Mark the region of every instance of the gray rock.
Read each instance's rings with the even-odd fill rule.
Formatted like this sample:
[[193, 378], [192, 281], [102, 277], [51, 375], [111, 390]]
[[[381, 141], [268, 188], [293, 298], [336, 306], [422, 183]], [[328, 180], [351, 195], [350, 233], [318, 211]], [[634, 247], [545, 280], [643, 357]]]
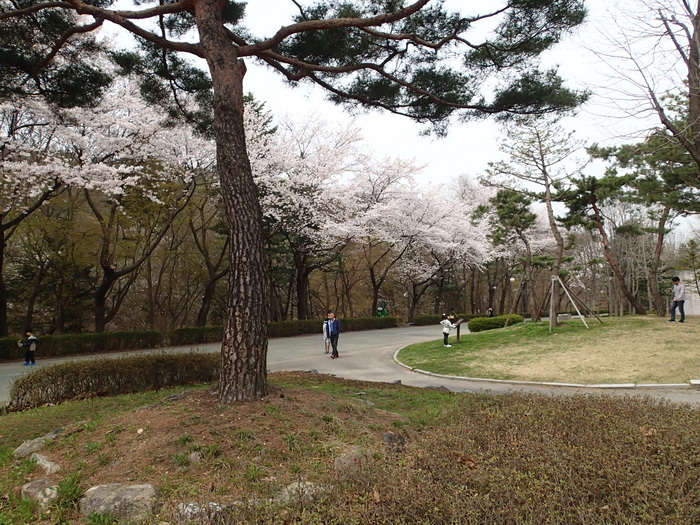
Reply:
[[200, 524], [214, 524], [223, 522], [222, 511], [226, 508], [218, 503], [211, 502], [201, 506], [193, 501], [189, 503], [181, 503], [176, 506], [174, 510], [173, 521], [177, 524], [185, 524], [193, 522]]
[[42, 510], [48, 507], [58, 496], [58, 487], [51, 482], [48, 478], [43, 478], [26, 484], [21, 487], [21, 497], [24, 498], [36, 501]]
[[63, 429], [57, 429], [43, 436], [31, 440], [24, 443], [14, 450], [13, 455], [17, 458], [25, 457], [42, 449], [45, 445], [47, 443], [51, 441], [63, 431]]
[[392, 432], [386, 432], [381, 437], [382, 442], [386, 445], [390, 452], [399, 453], [403, 451], [406, 442], [406, 438], [400, 434]]
[[87, 490], [84, 497], [80, 501], [80, 510], [83, 516], [87, 516], [93, 513], [100, 515], [110, 514], [119, 519], [138, 521], [143, 521], [155, 510], [156, 500], [156, 490], [151, 484], [135, 485], [108, 484], [93, 487]]
[[273, 499], [272, 503], [279, 505], [287, 505], [291, 503], [301, 503], [308, 504], [328, 493], [330, 488], [310, 482], [295, 482], [286, 487]]
[[43, 469], [47, 475], [53, 474], [61, 470], [61, 466], [51, 461], [45, 456], [41, 454], [34, 452], [30, 457], [30, 459], [35, 461], [39, 467]]

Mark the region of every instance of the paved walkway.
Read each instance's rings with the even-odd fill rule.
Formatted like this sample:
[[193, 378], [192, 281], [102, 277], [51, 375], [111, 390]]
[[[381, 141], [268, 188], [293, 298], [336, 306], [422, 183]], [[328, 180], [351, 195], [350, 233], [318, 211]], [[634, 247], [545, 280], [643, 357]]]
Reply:
[[[692, 389], [687, 386], [668, 386], [660, 385], [651, 387], [595, 388], [571, 386], [555, 386], [463, 379], [423, 374], [403, 367], [394, 360], [395, 353], [401, 347], [423, 341], [436, 340], [441, 337], [440, 327], [429, 326], [425, 327], [406, 327], [341, 334], [339, 346], [340, 358], [332, 361], [324, 352], [322, 335], [316, 335], [271, 339], [269, 344], [268, 367], [270, 371], [307, 371], [314, 370], [320, 373], [332, 374], [342, 378], [393, 383], [399, 381], [405, 385], [420, 387], [443, 387], [455, 392], [482, 392], [501, 393], [517, 391], [543, 393], [549, 395], [583, 393], [607, 393], [613, 395], [646, 395], [674, 402], [700, 404], [700, 390]], [[21, 362], [0, 364], [0, 403], [4, 403], [7, 399], [11, 380], [35, 367], [24, 367]], [[196, 349], [202, 351], [218, 351], [221, 345], [217, 343], [192, 347], [165, 348], [157, 351], [180, 352]], [[69, 360], [84, 359], [95, 359], [96, 355], [70, 358], [42, 359], [38, 353], [37, 367]], [[97, 357], [122, 356], [139, 352], [104, 354]]]

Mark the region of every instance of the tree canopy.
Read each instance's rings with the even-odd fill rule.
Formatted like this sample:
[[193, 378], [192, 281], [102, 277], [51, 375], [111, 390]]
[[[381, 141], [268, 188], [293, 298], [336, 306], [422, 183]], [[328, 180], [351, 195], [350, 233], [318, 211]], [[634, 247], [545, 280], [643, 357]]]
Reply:
[[[254, 59], [272, 68], [290, 82], [312, 82], [327, 90], [331, 99], [348, 105], [380, 108], [418, 120], [442, 134], [455, 111], [467, 118], [488, 115], [540, 114], [571, 109], [581, 103], [587, 95], [568, 90], [554, 70], [540, 71], [537, 57], [585, 19], [582, 0], [511, 0], [485, 11], [481, 3], [470, 13], [447, 12], [441, 1], [421, 0], [410, 3], [391, 0], [297, 3], [298, 15], [271, 35], [257, 35], [254, 28], [245, 27], [245, 3], [215, 0], [183, 0], [144, 4], [137, 2], [131, 11], [110, 0], [2, 0], [0, 7], [0, 31], [9, 36], [0, 56], [0, 68], [7, 73], [0, 80], [0, 94], [8, 95], [54, 94], [53, 101], [63, 105], [95, 103], [101, 87], [107, 84], [109, 69], [91, 60], [90, 50], [97, 45], [91, 33], [109, 22], [133, 34], [140, 42], [141, 49], [113, 55], [122, 68], [143, 74], [142, 91], [175, 114], [182, 114], [217, 141], [217, 167], [230, 235], [228, 311], [222, 348], [219, 400], [223, 402], [258, 399], [266, 395], [267, 325], [270, 293], [265, 251], [262, 212], [245, 142], [244, 111], [245, 60]], [[209, 79], [185, 60], [188, 55], [206, 60]], [[211, 126], [205, 119], [211, 113]]]

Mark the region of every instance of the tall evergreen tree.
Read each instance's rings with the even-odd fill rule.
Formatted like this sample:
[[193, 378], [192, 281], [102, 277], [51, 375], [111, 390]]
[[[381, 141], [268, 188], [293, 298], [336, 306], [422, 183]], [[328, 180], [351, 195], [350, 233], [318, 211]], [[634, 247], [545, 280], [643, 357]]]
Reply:
[[649, 287], [654, 308], [659, 316], [667, 315], [667, 305], [660, 288], [660, 277], [659, 272], [665, 237], [674, 222], [679, 217], [700, 213], [697, 165], [690, 154], [665, 129], [657, 129], [641, 143], [629, 144], [614, 148], [590, 147], [589, 152], [595, 157], [612, 161], [612, 169], [632, 175], [632, 180], [628, 176], [627, 190], [621, 198], [642, 205], [647, 210], [647, 214], [654, 227], [645, 229], [655, 236], [656, 241], [653, 255], [649, 269]]
[[[409, 3], [393, 0], [371, 0], [306, 4], [294, 1], [299, 10], [293, 21], [270, 36], [256, 36], [244, 25], [245, 3], [215, 0], [174, 0], [132, 10], [121, 9], [110, 0], [81, 1], [5, 0], [0, 5], [0, 30], [16, 32], [35, 18], [55, 16], [67, 21], [65, 28], [43, 36], [36, 54], [27, 58], [19, 44], [4, 48], [0, 56], [1, 67], [11, 70], [15, 92], [31, 85], [40, 90], [46, 82], [40, 71], [65, 92], [88, 95], [73, 75], [53, 75], [48, 64], [70, 64], [69, 46], [82, 41], [90, 31], [110, 22], [135, 35], [142, 43], [141, 54], [121, 54], [120, 63], [146, 74], [152, 100], [167, 101], [174, 113], [183, 108], [192, 122], [201, 122], [202, 113], [184, 107], [181, 90], [202, 94], [210, 80], [212, 88], [213, 134], [218, 147], [217, 166], [231, 239], [228, 310], [222, 350], [219, 401], [226, 402], [258, 399], [267, 394], [266, 370], [269, 281], [266, 269], [261, 209], [246, 150], [243, 115], [245, 59], [256, 59], [292, 82], [311, 82], [326, 89], [334, 101], [383, 109], [419, 120], [442, 134], [456, 110], [471, 118], [492, 114], [540, 114], [578, 106], [585, 96], [566, 89], [555, 71], [540, 71], [536, 58], [557, 42], [562, 34], [581, 23], [585, 15], [582, 0], [511, 0], [488, 10], [475, 2], [476, 16], [445, 12], [441, 1], [419, 0]], [[190, 67], [183, 56], [190, 55], [206, 60], [210, 79]], [[484, 24], [494, 29], [486, 34], [480, 27]], [[78, 53], [78, 58], [86, 62], [87, 53]], [[207, 96], [198, 99], [206, 108]], [[486, 94], [484, 85], [494, 89]]]
[[646, 310], [638, 298], [630, 291], [620, 266], [613, 253], [608, 232], [606, 229], [608, 225], [602, 209], [605, 203], [619, 199], [627, 184], [632, 180], [634, 176], [619, 176], [609, 173], [603, 177], [583, 176], [572, 179], [573, 188], [562, 193], [562, 199], [568, 207], [568, 213], [565, 219], [565, 223], [569, 228], [576, 225], [584, 227], [588, 231], [597, 230], [598, 232], [604, 255], [617, 281], [619, 288], [637, 314], [646, 315]]

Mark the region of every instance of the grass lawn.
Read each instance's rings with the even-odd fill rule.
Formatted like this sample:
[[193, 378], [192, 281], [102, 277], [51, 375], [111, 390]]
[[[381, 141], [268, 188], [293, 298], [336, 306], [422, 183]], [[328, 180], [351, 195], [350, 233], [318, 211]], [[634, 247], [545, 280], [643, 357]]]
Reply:
[[700, 318], [688, 317], [686, 323], [667, 323], [666, 319], [653, 316], [617, 318], [603, 318], [603, 325], [594, 319], [587, 320], [590, 330], [579, 320], [568, 322], [550, 332], [548, 323], [523, 323], [502, 329], [460, 335], [460, 343], [451, 338], [452, 348], [444, 348], [441, 340], [409, 346], [400, 351], [398, 359], [408, 366], [440, 374], [495, 379], [590, 384], [613, 383], [684, 383], [700, 377]]

